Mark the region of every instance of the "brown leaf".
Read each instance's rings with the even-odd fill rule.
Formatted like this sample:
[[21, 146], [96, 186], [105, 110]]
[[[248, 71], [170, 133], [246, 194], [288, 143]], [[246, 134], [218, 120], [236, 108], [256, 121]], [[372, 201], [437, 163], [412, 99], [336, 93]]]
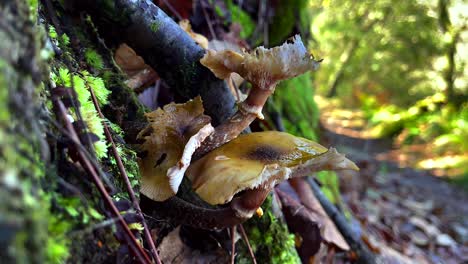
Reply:
[[114, 58], [118, 66], [126, 73], [129, 78], [126, 83], [130, 88], [135, 89], [140, 87], [149, 82], [155, 81], [159, 78], [156, 72], [148, 65], [144, 61], [142, 57], [138, 56], [134, 50], [126, 44], [124, 43], [119, 46], [115, 52]]
[[304, 263], [316, 254], [320, 248], [322, 239], [318, 223], [309, 210], [293, 198], [288, 195], [277, 188], [276, 191], [281, 201], [282, 209], [288, 225], [288, 229], [298, 237], [299, 235], [301, 243], [296, 245], [299, 254]]
[[204, 36], [193, 31], [191, 26], [189, 20], [185, 19], [179, 22], [179, 26], [193, 39], [196, 43], [204, 49], [208, 49], [208, 39]]
[[350, 248], [346, 241], [338, 230], [333, 222], [329, 217], [324, 210], [308, 185], [303, 178], [294, 178], [289, 181], [292, 186], [300, 197], [302, 204], [312, 211], [315, 220], [321, 224], [322, 235], [324, 240], [335, 245], [343, 250], [349, 250]]

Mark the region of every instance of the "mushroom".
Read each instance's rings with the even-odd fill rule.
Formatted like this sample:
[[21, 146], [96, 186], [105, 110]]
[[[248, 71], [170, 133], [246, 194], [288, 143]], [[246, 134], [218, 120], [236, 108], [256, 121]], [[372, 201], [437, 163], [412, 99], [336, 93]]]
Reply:
[[137, 138], [145, 140], [141, 146], [141, 150], [144, 155], [139, 161], [140, 172], [142, 176], [141, 185], [141, 193], [155, 201], [163, 201], [175, 195], [183, 178], [185, 171], [190, 164], [193, 152], [199, 147], [201, 143], [214, 129], [210, 124], [211, 118], [203, 114], [203, 108], [200, 96], [183, 104], [178, 104], [172, 103], [154, 111], [146, 114], [150, 125], [140, 132]]
[[214, 133], [209, 136], [204, 142], [201, 147], [196, 153], [196, 157], [200, 157], [212, 150], [236, 137], [257, 117], [263, 120], [262, 110], [263, 106], [268, 98], [274, 91], [276, 85], [279, 81], [295, 77], [310, 70], [315, 70], [318, 68], [320, 61], [316, 61], [312, 55], [308, 53], [298, 34], [280, 46], [269, 49], [267, 49], [262, 46], [255, 49], [251, 52], [243, 52], [239, 53], [231, 50], [224, 50], [220, 51], [208, 50], [204, 57], [199, 62], [211, 70], [219, 79], [227, 79], [233, 71], [251, 83], [252, 87], [248, 96], [243, 102], [238, 105], [238, 111], [226, 122], [216, 128]]
[[[282, 132], [272, 131], [245, 134], [216, 149], [190, 165], [186, 172], [187, 177], [192, 181], [192, 186], [197, 194], [204, 200], [212, 205], [223, 204], [233, 201], [232, 205], [241, 216], [250, 217], [256, 211], [272, 188], [281, 181], [294, 177], [305, 176], [312, 172], [324, 170], [358, 170], [357, 166], [333, 148], [328, 149], [312, 141]], [[238, 197], [233, 200], [235, 194], [243, 192]]]

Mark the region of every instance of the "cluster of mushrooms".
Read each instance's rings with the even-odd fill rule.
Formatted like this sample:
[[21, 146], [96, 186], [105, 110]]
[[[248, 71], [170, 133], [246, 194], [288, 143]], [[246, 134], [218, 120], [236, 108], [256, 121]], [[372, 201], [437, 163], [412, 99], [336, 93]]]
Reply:
[[238, 111], [228, 120], [215, 128], [210, 124], [211, 118], [204, 114], [201, 98], [197, 97], [183, 104], [172, 103], [162, 108], [146, 114], [149, 124], [147, 128], [141, 131], [138, 137], [144, 141], [140, 148], [147, 154], [139, 162], [142, 177], [141, 186], [141, 193], [154, 201], [163, 202], [175, 196], [184, 177], [188, 178], [195, 193], [204, 201], [214, 206], [218, 205], [233, 211], [235, 216], [243, 220], [250, 218], [260, 207], [266, 197], [275, 185], [290, 178], [306, 176], [313, 172], [324, 170], [358, 170], [357, 166], [333, 148], [328, 149], [312, 141], [282, 132], [273, 131], [239, 134], [257, 118], [263, 118], [262, 109], [267, 99], [273, 92], [278, 82], [318, 68], [320, 61], [316, 61], [307, 51], [302, 42], [300, 36], [296, 36], [280, 46], [269, 49], [260, 46], [251, 52], [220, 51], [208, 50], [200, 62], [211, 70], [218, 78], [227, 79], [233, 73], [237, 73], [252, 85], [247, 98], [238, 105]]

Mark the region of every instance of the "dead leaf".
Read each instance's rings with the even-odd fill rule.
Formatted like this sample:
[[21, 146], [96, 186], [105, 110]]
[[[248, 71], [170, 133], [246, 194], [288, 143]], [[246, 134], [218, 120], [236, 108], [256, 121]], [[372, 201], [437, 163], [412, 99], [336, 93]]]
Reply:
[[225, 250], [215, 250], [206, 252], [202, 252], [193, 249], [188, 246], [181, 240], [180, 235], [180, 226], [175, 229], [166, 236], [158, 247], [159, 255], [163, 263], [178, 264], [205, 263], [227, 263], [229, 259], [229, 256]]
[[314, 216], [315, 220], [320, 223], [323, 238], [326, 242], [331, 243], [342, 249], [346, 251], [350, 249], [349, 245], [348, 245], [341, 234], [337, 229], [333, 222], [326, 213], [321, 205], [304, 179], [300, 178], [294, 178], [289, 181], [299, 196], [303, 205], [311, 211]]
[[290, 232], [295, 234], [296, 240], [301, 242], [296, 244], [299, 254], [304, 263], [316, 254], [320, 248], [322, 239], [318, 223], [309, 210], [293, 198], [280, 190], [276, 187], [276, 192], [281, 200], [282, 210], [286, 219]]
[[190, 23], [188, 19], [184, 19], [179, 22], [179, 26], [195, 41], [198, 45], [204, 49], [208, 49], [208, 39], [204, 36], [193, 31]]
[[134, 50], [130, 47], [127, 44], [123, 43], [116, 49], [114, 57], [116, 63], [129, 78], [126, 83], [130, 88], [135, 89], [140, 87], [147, 83], [157, 80], [159, 78], [156, 72], [148, 65], [144, 61], [142, 57], [138, 56]]

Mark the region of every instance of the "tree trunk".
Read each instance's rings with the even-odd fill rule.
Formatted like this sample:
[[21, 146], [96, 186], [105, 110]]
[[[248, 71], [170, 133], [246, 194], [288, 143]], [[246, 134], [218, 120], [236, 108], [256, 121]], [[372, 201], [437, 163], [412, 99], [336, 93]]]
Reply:
[[37, 90], [41, 79], [39, 49], [36, 30], [30, 18], [29, 8], [24, 1], [16, 0], [5, 0], [0, 2], [0, 153], [0, 217], [0, 258], [2, 263], [43, 263], [46, 258], [48, 207], [47, 200], [40, 187], [41, 179], [47, 173], [54, 173], [51, 169], [46, 166], [46, 159], [49, 153], [47, 146], [44, 141], [44, 130], [40, 123], [39, 114], [44, 111], [40, 106], [37, 94]]

